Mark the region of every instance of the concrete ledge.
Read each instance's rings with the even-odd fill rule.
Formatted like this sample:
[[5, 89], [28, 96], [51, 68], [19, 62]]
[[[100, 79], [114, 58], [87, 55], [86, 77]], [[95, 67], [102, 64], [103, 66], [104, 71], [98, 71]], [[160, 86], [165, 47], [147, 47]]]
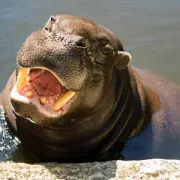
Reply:
[[139, 180], [142, 179], [146, 180], [153, 179], [159, 179], [166, 180], [170, 179], [175, 180], [180, 180], [180, 160], [174, 160], [152, 159], [154, 160], [134, 161], [112, 161], [100, 163], [96, 162], [94, 163], [72, 164], [60, 164], [52, 162], [53, 163], [46, 163], [36, 164], [32, 165], [23, 163], [11, 163], [13, 162], [0, 163], [0, 179], [6, 180], [59, 180], [57, 179], [66, 180], [109, 180], [107, 179], [114, 180], [124, 180], [135, 179]]

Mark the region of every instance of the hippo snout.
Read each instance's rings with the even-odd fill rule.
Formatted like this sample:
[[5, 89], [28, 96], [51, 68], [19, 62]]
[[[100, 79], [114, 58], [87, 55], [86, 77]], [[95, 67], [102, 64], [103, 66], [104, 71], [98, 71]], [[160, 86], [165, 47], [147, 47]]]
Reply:
[[[86, 46], [85, 38], [79, 35], [73, 34], [67, 34], [63, 32], [59, 31], [60, 32], [53, 33], [53, 31], [49, 32], [47, 29], [43, 28], [43, 29], [33, 33], [28, 37], [18, 53], [17, 62], [18, 65], [25, 68], [44, 68], [54, 72], [61, 81], [68, 89], [76, 91], [80, 90], [84, 85], [89, 70], [88, 69], [87, 65], [89, 62], [89, 57], [88, 50]], [[75, 84], [75, 80], [77, 80], [76, 82]]]

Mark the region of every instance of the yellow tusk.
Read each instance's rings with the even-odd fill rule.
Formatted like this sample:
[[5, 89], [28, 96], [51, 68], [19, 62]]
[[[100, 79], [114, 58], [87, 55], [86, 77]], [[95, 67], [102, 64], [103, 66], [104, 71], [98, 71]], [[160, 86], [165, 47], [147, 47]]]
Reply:
[[27, 81], [27, 68], [21, 68], [19, 71], [19, 73], [17, 79], [17, 83], [16, 88], [17, 86], [17, 91], [19, 91], [26, 85]]
[[68, 102], [75, 94], [76, 93], [72, 91], [68, 91], [68, 92], [62, 95], [56, 102], [53, 107], [53, 108], [56, 112], [58, 110]]

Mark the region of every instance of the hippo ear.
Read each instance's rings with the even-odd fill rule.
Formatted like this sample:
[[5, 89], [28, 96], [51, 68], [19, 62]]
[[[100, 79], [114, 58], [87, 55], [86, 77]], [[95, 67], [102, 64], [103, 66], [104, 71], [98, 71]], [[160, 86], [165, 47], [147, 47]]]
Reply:
[[118, 55], [116, 56], [115, 63], [116, 68], [121, 69], [122, 69], [126, 68], [131, 61], [132, 55], [131, 57], [130, 53], [122, 51], [118, 51]]

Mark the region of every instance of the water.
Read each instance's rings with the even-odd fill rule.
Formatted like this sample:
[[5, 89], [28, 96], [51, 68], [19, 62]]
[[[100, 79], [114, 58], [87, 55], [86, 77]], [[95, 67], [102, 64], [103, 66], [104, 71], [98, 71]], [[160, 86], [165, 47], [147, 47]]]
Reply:
[[17, 137], [13, 136], [13, 135], [10, 130], [8, 126], [6, 121], [5, 120], [5, 115], [2, 106], [0, 106], [0, 137], [0, 161], [8, 161], [13, 159], [15, 157], [13, 157], [16, 152], [17, 150], [18, 152], [18, 147], [20, 144], [20, 142]]
[[[15, 67], [16, 55], [19, 48], [26, 38], [31, 32], [36, 30], [44, 25], [48, 19], [50, 15], [62, 14], [63, 13], [87, 17], [88, 18], [109, 28], [119, 37], [123, 44], [125, 49], [131, 53], [133, 57], [132, 64], [138, 67], [144, 68], [155, 72], [165, 77], [178, 84], [180, 84], [179, 74], [180, 76], [180, 61], [179, 57], [180, 43], [180, 13], [179, 9], [180, 5], [180, 0], [120, 0], [78, 0], [74, 1], [70, 0], [33, 0], [29, 1], [25, 0], [0, 0], [0, 79], [0, 90], [2, 90], [12, 71]], [[2, 138], [2, 130], [0, 133], [0, 138]], [[7, 140], [15, 142], [8, 136], [11, 139]]]

